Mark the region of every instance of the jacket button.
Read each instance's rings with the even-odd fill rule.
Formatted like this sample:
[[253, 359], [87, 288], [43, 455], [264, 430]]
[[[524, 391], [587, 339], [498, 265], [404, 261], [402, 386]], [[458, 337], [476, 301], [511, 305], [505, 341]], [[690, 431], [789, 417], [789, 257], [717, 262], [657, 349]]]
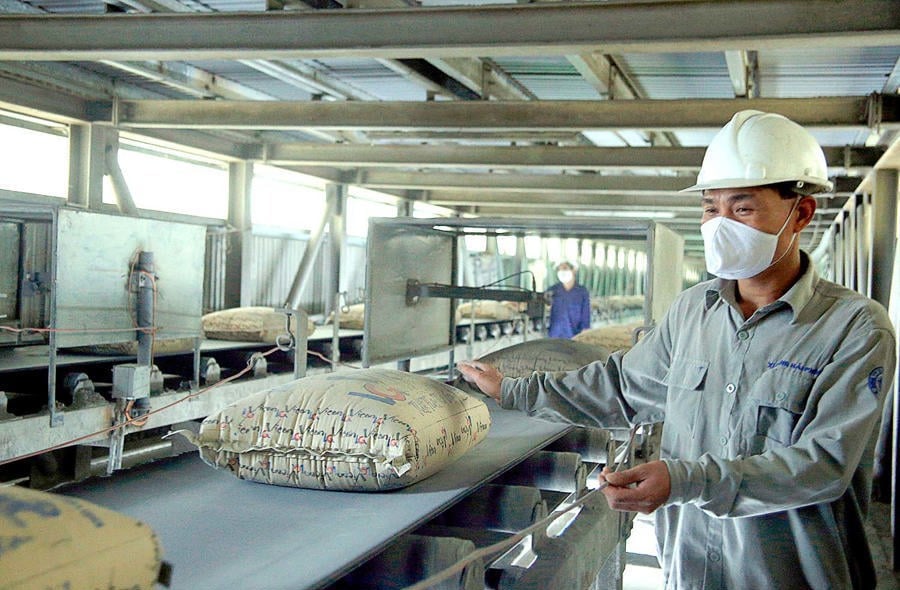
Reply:
[[732, 383], [726, 384], [725, 391], [730, 394], [735, 392], [736, 390], [736, 386]]

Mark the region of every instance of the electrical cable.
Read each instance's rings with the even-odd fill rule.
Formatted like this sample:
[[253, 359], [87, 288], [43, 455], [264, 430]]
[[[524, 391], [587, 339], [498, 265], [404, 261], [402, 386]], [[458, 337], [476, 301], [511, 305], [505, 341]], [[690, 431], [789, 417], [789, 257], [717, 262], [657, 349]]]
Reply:
[[334, 366], [344, 366], [349, 368], [358, 369], [363, 369], [361, 367], [347, 363], [341, 361], [335, 362], [321, 354], [315, 351], [307, 350], [307, 354], [317, 357]]
[[[215, 388], [237, 379], [246, 374], [253, 369], [252, 361], [248, 361], [248, 366], [237, 373], [214, 384], [187, 395], [164, 406], [150, 411], [140, 417], [130, 417], [130, 411], [133, 405], [133, 400], [126, 404], [125, 411], [126, 420], [120, 423], [98, 431], [94, 432], [24, 455], [18, 456], [0, 461], [0, 466], [10, 463], [30, 458], [67, 447], [82, 441], [96, 437], [129, 426], [136, 426], [140, 427], [146, 424], [151, 416], [184, 402], [199, 396]], [[333, 365], [335, 363], [323, 355], [314, 351], [307, 351], [308, 354], [318, 357]], [[269, 356], [280, 349], [276, 347], [262, 353], [263, 357]], [[344, 366], [355, 369], [362, 368], [348, 363], [338, 362], [337, 365]]]
[[125, 407], [123, 411], [124, 416], [126, 417], [126, 421], [128, 421], [133, 425], [138, 427], [142, 427], [146, 424], [149, 419], [148, 415], [146, 414], [139, 417], [131, 417], [131, 410], [134, 406], [135, 400], [131, 399], [127, 401], [127, 402]]
[[[532, 284], [531, 291], [536, 291], [536, 277], [532, 270], [525, 270], [501, 278], [495, 281], [480, 286], [479, 289], [496, 285], [506, 280], [527, 274], [531, 274]], [[516, 286], [505, 286], [511, 290], [516, 290], [529, 291], [525, 288]]]
[[[534, 271], [526, 270], [509, 275], [492, 282], [478, 286], [477, 288], [485, 288], [497, 285], [502, 282], [509, 279], [526, 274], [530, 274], [532, 279], [532, 287], [530, 290], [523, 287], [512, 285], [504, 285], [502, 290], [515, 291], [536, 292], [536, 278], [533, 272]], [[433, 282], [431, 283], [422, 283], [423, 286], [446, 287], [451, 287], [453, 286], [440, 283]]]
[[[159, 408], [150, 411], [140, 417], [127, 419], [122, 422], [100, 430], [24, 455], [11, 458], [0, 461], [0, 466], [13, 462], [30, 458], [67, 447], [79, 442], [112, 432], [130, 425], [140, 425], [135, 423], [143, 421], [144, 425], [149, 417], [204, 394], [213, 389], [242, 377], [253, 369], [252, 363], [248, 361], [247, 366], [243, 369], [231, 376], [183, 397]], [[277, 347], [260, 354], [265, 357], [278, 351]]]

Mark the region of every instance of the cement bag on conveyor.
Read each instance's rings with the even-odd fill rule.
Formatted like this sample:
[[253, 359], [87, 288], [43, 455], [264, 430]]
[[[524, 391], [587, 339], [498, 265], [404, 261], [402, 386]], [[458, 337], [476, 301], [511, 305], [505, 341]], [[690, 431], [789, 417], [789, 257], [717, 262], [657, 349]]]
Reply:
[[[349, 306], [341, 310], [339, 318], [341, 328], [359, 330], [364, 329], [365, 303], [357, 303]], [[329, 324], [333, 323], [333, 311], [324, 323]]]
[[456, 319], [457, 323], [463, 322], [472, 317], [473, 313], [475, 318], [482, 319], [507, 320], [518, 318], [523, 311], [518, 303], [503, 301], [480, 300], [472, 302], [464, 302], [457, 307], [456, 314]]
[[378, 491], [404, 487], [436, 473], [484, 439], [490, 426], [490, 416], [485, 403], [448, 385], [422, 376], [386, 369], [367, 369], [308, 377], [265, 390], [238, 401], [204, 420], [198, 436], [181, 432], [198, 446], [203, 460], [216, 467], [226, 467], [241, 478], [270, 484], [327, 490]]
[[161, 547], [153, 531], [142, 523], [127, 516], [82, 500], [20, 487], [0, 487], [0, 588], [145, 589], [153, 589], [157, 581], [168, 583], [169, 565], [161, 563]]
[[[217, 340], [225, 340], [273, 343], [277, 337], [286, 333], [285, 314], [276, 311], [270, 307], [260, 306], [256, 307], [240, 307], [208, 313], [202, 317], [202, 327], [205, 338]], [[311, 320], [307, 320], [306, 335], [311, 335], [315, 329], [315, 325]], [[297, 317], [291, 315], [291, 332], [297, 335]]]
[[633, 334], [636, 329], [644, 326], [642, 322], [628, 324], [607, 326], [583, 331], [573, 337], [573, 341], [601, 346], [611, 351], [624, 350], [629, 350], [633, 345]]
[[[488, 354], [477, 359], [493, 365], [506, 377], [517, 378], [530, 376], [534, 372], [550, 372], [574, 370], [599, 360], [605, 362], [609, 355], [609, 351], [603, 347], [588, 343], [564, 339], [545, 338], [519, 343]], [[460, 377], [452, 384], [461, 389], [470, 391], [474, 388]]]
[[[73, 347], [66, 350], [73, 352], [100, 355], [123, 355], [136, 356], [138, 348], [137, 342], [133, 340], [122, 342]], [[194, 346], [194, 338], [186, 338], [162, 339], [156, 338], [153, 342], [152, 351], [154, 355], [159, 354], [168, 354], [192, 351]]]

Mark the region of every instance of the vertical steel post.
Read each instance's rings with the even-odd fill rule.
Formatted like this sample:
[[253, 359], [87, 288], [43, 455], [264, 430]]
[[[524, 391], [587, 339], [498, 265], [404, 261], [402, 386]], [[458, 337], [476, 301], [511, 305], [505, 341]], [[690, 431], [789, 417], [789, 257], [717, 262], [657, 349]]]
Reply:
[[296, 330], [294, 346], [294, 378], [297, 379], [305, 377], [307, 372], [307, 358], [308, 340], [307, 329], [308, 317], [306, 311], [300, 308], [291, 311], [296, 319]]
[[137, 350], [137, 364], [152, 366], [152, 347], [154, 339], [154, 316], [155, 294], [154, 259], [153, 252], [141, 251], [138, 256], [138, 260], [134, 270], [133, 284], [137, 286], [136, 316], [138, 349]]
[[347, 198], [346, 184], [327, 184], [326, 189], [326, 198], [328, 202], [328, 208], [332, 213], [329, 223], [330, 249], [330, 264], [328, 281], [329, 291], [333, 300], [333, 310], [334, 316], [332, 340], [332, 369], [335, 369], [340, 361], [340, 338], [339, 334], [340, 324], [340, 299], [341, 257], [345, 240], [345, 213]]
[[874, 222], [873, 218], [874, 210], [871, 195], [867, 194], [863, 195], [865, 214], [867, 221], [866, 234], [867, 246], [866, 255], [866, 267], [867, 271], [866, 278], [866, 288], [865, 295], [871, 298], [873, 291], [873, 265], [874, 235]]
[[56, 412], [56, 386], [57, 352], [56, 331], [59, 327], [57, 323], [57, 288], [59, 233], [59, 225], [58, 210], [54, 209], [52, 215], [52, 228], [50, 234], [51, 255], [50, 264], [49, 325], [51, 329], [49, 333], [48, 388], [48, 407], [51, 427], [63, 425], [63, 414]]
[[896, 236], [898, 177], [898, 170], [880, 169], [875, 171], [875, 191], [873, 197], [873, 219], [874, 223], [873, 248], [873, 288], [872, 297], [886, 307], [889, 305]]
[[102, 204], [103, 178], [106, 168], [106, 150], [108, 129], [100, 124], [70, 124], [69, 149], [68, 203], [81, 208], [99, 210]]
[[[896, 244], [897, 203], [898, 191], [898, 171], [889, 169], [876, 169], [875, 174], [875, 189], [872, 202], [873, 231], [872, 254], [872, 298], [888, 307], [890, 302], [890, 296]], [[898, 506], [900, 487], [900, 445], [898, 441], [900, 435], [896, 418], [900, 415], [900, 402], [898, 398], [897, 383], [893, 384], [890, 397], [886, 400], [882, 420], [883, 438], [887, 435], [888, 426], [892, 442], [884, 446], [885, 450], [878, 459], [883, 474], [891, 473], [891, 518], [893, 542], [892, 566], [895, 572], [900, 570], [900, 548], [897, 537], [900, 532], [900, 510]], [[885, 464], [891, 460], [891, 468]]]
[[224, 293], [223, 302], [226, 309], [250, 304], [250, 295], [243, 292], [245, 235], [251, 227], [250, 209], [251, 187], [254, 165], [250, 162], [243, 161], [229, 164], [228, 224], [232, 230], [226, 237], [227, 250], [224, 268]]

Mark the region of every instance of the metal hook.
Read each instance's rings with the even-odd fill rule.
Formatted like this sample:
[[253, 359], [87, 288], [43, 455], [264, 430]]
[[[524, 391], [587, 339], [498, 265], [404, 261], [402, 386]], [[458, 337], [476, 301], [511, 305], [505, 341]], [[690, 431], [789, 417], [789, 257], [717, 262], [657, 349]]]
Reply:
[[286, 333], [276, 336], [275, 345], [280, 351], [287, 352], [293, 349], [296, 344], [296, 340], [295, 336], [291, 330], [291, 313], [285, 311], [285, 331]]

